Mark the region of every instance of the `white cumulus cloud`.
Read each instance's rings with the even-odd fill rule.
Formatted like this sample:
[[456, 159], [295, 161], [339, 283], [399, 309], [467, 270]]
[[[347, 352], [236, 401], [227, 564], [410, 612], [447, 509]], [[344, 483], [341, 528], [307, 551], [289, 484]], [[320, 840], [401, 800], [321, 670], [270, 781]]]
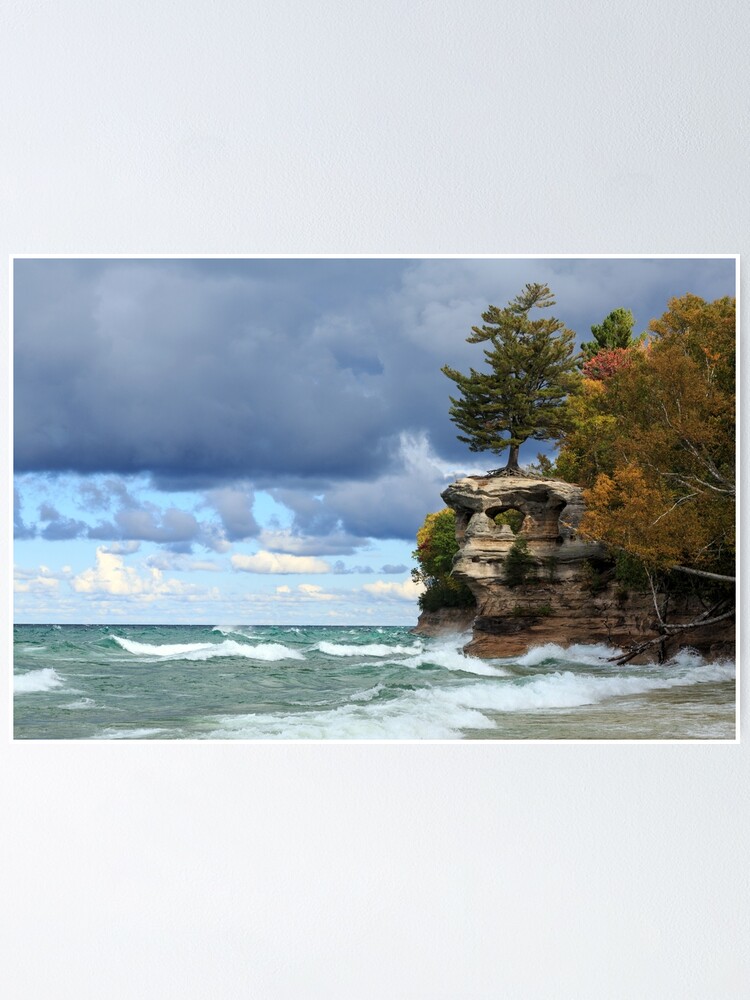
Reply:
[[316, 600], [334, 600], [336, 595], [324, 592], [323, 588], [319, 586], [311, 584], [299, 584], [297, 590], [307, 597]]
[[106, 594], [150, 600], [162, 595], [187, 595], [194, 592], [196, 588], [173, 579], [165, 579], [158, 568], [150, 568], [146, 575], [141, 575], [134, 567], [126, 566], [123, 557], [108, 550], [100, 545], [96, 551], [96, 565], [85, 570], [73, 578], [70, 582], [72, 587], [77, 593], [93, 595]]
[[416, 601], [425, 588], [422, 583], [416, 583], [410, 579], [398, 583], [380, 580], [363, 585], [362, 589], [377, 600], [382, 601], [404, 601], [411, 602]]
[[253, 573], [266, 574], [280, 574], [331, 573], [331, 567], [327, 562], [319, 558], [279, 553], [273, 553], [263, 550], [253, 555], [236, 554], [231, 557], [233, 570]]

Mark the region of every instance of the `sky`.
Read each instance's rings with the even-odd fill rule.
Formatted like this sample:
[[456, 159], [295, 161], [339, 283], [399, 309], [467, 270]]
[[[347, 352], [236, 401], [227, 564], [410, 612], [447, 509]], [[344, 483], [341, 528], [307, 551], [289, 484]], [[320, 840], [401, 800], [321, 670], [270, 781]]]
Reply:
[[[427, 513], [442, 508], [440, 493], [455, 477], [501, 466], [506, 458], [470, 452], [447, 415], [454, 386], [439, 370], [445, 363], [462, 371], [482, 366], [482, 347], [465, 341], [490, 304], [502, 307], [531, 282], [548, 284], [556, 298], [552, 313], [577, 333], [577, 343], [591, 339], [590, 328], [618, 306], [632, 310], [637, 334], [667, 309], [669, 299], [689, 292], [710, 300], [735, 293], [735, 259], [419, 258], [68, 259], [18, 258], [14, 263], [14, 450], [15, 618], [18, 623], [415, 624], [418, 589], [410, 577], [416, 532]], [[530, 441], [521, 450], [522, 464], [550, 446]]]

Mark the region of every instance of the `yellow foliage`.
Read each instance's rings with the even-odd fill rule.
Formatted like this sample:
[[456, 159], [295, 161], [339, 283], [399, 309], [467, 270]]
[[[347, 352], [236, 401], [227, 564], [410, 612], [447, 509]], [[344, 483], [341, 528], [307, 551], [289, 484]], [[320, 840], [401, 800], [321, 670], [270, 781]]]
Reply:
[[671, 491], [663, 481], [648, 474], [636, 462], [616, 470], [613, 476], [600, 475], [592, 488], [583, 493], [588, 507], [581, 524], [581, 534], [638, 557], [650, 569], [666, 569], [675, 565], [689, 564], [695, 566], [708, 565], [722, 548], [727, 555], [732, 552], [734, 545], [733, 519], [726, 504], [706, 503], [703, 496]]
[[636, 351], [633, 364], [595, 387], [584, 383], [579, 397], [570, 403], [571, 427], [563, 442], [557, 467], [564, 476], [569, 469], [578, 472], [578, 481], [591, 487], [586, 494], [588, 509], [581, 530], [587, 535], [638, 557], [651, 568], [687, 565], [726, 572], [733, 560], [735, 542], [734, 469], [735, 433], [734, 356], [734, 301], [726, 298], [709, 304], [693, 295], [671, 301], [669, 312], [649, 325], [654, 337], [647, 349]]

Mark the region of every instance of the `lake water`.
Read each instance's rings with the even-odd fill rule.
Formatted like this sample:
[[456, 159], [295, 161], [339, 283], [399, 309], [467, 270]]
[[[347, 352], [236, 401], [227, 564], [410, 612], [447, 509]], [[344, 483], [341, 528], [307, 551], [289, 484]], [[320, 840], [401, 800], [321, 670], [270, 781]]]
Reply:
[[519, 657], [481, 661], [460, 652], [468, 637], [419, 638], [401, 627], [86, 625], [18, 625], [14, 631], [14, 731], [16, 739], [283, 740], [555, 740], [584, 739], [627, 740], [733, 740], [735, 736], [735, 664], [729, 661], [707, 662], [694, 652], [684, 651], [667, 664], [617, 666], [608, 661], [614, 650], [601, 646], [539, 646]]

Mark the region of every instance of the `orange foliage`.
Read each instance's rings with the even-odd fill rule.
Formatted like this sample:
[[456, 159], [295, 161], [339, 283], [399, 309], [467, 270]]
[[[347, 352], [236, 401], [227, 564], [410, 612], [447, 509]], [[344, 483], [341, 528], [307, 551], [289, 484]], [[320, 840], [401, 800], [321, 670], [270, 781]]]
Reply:
[[735, 508], [734, 481], [735, 439], [735, 335], [734, 300], [724, 299], [709, 303], [690, 295], [671, 301], [669, 311], [649, 325], [654, 337], [646, 349], [632, 351], [632, 364], [616, 371], [594, 390], [590, 381], [569, 408], [571, 426], [563, 442], [557, 469], [564, 473], [567, 463], [590, 488], [587, 493], [588, 510], [581, 528], [587, 535], [635, 555], [651, 568], [685, 565], [724, 572], [733, 564]]

